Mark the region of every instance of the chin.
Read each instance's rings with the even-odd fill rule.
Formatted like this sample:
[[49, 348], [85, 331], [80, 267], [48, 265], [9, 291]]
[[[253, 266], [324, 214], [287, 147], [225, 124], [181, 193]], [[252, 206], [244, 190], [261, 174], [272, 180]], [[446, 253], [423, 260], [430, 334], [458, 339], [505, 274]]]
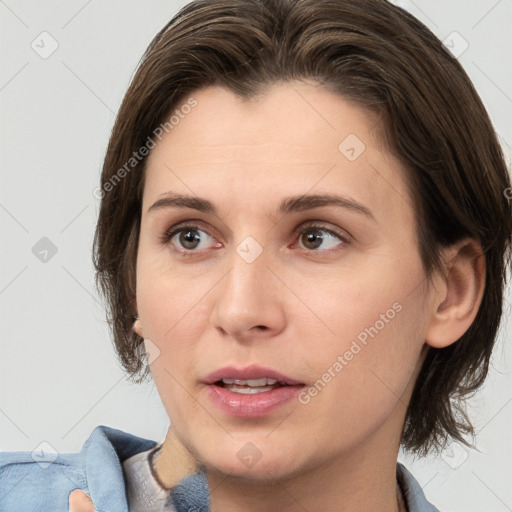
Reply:
[[[230, 443], [219, 443], [214, 446], [209, 446], [203, 451], [200, 447], [202, 461], [208, 470], [224, 476], [229, 476], [234, 479], [238, 479], [248, 482], [260, 483], [290, 478], [302, 471], [307, 464], [304, 459], [304, 446], [299, 443], [291, 443], [289, 447], [290, 453], [277, 438], [273, 442], [263, 437], [253, 436], [254, 441], [230, 438]], [[301, 453], [297, 454], [297, 446], [301, 446]], [[300, 454], [301, 460], [297, 460]]]
[[239, 462], [230, 460], [213, 461], [217, 463], [210, 465], [206, 465], [207, 470], [218, 474], [224, 477], [228, 477], [232, 480], [243, 482], [247, 484], [253, 483], [254, 485], [265, 484], [287, 479], [292, 477], [299, 472], [298, 468], [294, 471], [285, 461], [274, 458], [265, 462], [260, 461], [252, 467], [242, 467]]

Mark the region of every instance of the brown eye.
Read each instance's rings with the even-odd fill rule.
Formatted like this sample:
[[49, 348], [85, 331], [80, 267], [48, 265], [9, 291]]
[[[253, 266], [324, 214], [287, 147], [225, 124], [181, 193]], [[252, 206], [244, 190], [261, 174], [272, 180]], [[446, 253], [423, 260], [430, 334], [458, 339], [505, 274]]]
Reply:
[[[310, 251], [321, 252], [327, 251], [333, 249], [337, 246], [350, 243], [349, 242], [348, 238], [321, 226], [310, 226], [301, 231], [299, 238], [300, 245], [304, 248]], [[322, 251], [318, 251], [319, 248]]]
[[191, 249], [196, 249], [200, 242], [200, 237], [198, 234], [198, 230], [182, 230], [179, 234], [178, 238], [179, 242], [183, 248], [193, 250]]
[[301, 238], [304, 246], [309, 249], [316, 249], [321, 246], [322, 242], [323, 242], [324, 238], [320, 230], [314, 230], [316, 231], [309, 230], [311, 231], [303, 233]]
[[221, 244], [216, 243], [215, 239], [202, 229], [193, 225], [187, 225], [179, 227], [175, 227], [170, 230], [161, 237], [162, 244], [171, 244], [175, 248], [177, 252], [194, 254], [201, 252], [212, 247], [220, 247]]

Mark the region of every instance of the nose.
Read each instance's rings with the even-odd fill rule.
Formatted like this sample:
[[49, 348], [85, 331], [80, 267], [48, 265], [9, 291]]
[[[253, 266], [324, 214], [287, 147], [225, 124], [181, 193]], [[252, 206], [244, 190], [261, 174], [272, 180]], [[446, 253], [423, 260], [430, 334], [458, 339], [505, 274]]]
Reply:
[[257, 339], [265, 339], [273, 337], [281, 332], [285, 327], [286, 319], [283, 301], [284, 297], [283, 285], [271, 270], [266, 266], [270, 263], [264, 251], [254, 262], [248, 263], [236, 253], [233, 254], [231, 268], [216, 288], [215, 302], [211, 316], [211, 324], [225, 336], [229, 336], [241, 342], [246, 342]]

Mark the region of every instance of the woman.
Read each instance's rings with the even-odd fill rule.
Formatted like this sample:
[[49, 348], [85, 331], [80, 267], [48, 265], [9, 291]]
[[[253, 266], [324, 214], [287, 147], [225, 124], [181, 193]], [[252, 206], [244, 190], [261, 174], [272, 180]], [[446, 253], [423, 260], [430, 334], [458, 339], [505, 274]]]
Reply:
[[[410, 15], [383, 0], [221, 0], [190, 3], [153, 39], [121, 105], [106, 155], [99, 194], [102, 198], [95, 240], [95, 262], [99, 284], [106, 297], [117, 350], [125, 369], [133, 378], [152, 376], [173, 426], [162, 445], [103, 427], [94, 430], [80, 457], [62, 457], [44, 474], [18, 454], [7, 455], [2, 477], [5, 485], [23, 479], [40, 486], [58, 481], [54, 491], [29, 500], [24, 510], [50, 503], [56, 511], [66, 500], [71, 510], [133, 510], [294, 511], [298, 510], [435, 511], [410, 473], [396, 461], [400, 446], [420, 455], [443, 448], [451, 438], [463, 442], [473, 429], [462, 408], [464, 396], [480, 387], [485, 378], [501, 314], [502, 295], [512, 230], [510, 205], [503, 192], [510, 187], [503, 156], [486, 111], [461, 66], [430, 31]], [[23, 484], [8, 499], [22, 499]], [[139, 357], [143, 342], [148, 364]]]

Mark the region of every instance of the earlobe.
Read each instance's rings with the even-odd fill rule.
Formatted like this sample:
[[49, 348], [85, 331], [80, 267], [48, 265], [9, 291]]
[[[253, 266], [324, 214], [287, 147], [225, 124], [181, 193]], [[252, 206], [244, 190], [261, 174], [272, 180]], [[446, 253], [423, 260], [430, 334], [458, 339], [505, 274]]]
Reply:
[[435, 298], [431, 320], [427, 330], [426, 343], [435, 348], [443, 348], [455, 342], [469, 329], [477, 314], [482, 301], [485, 285], [485, 258], [481, 246], [477, 241], [467, 239], [445, 250], [446, 271], [445, 275], [439, 277], [443, 282], [442, 290], [434, 291]]
[[135, 333], [142, 338], [144, 338], [143, 333], [143, 331], [140, 319], [137, 317], [133, 324], [133, 326], [132, 328]]
[[133, 304], [134, 304], [135, 316], [135, 320], [133, 324], [132, 329], [139, 337], [144, 338], [143, 333], [141, 322], [138, 315], [138, 309], [136, 299], [134, 299]]

